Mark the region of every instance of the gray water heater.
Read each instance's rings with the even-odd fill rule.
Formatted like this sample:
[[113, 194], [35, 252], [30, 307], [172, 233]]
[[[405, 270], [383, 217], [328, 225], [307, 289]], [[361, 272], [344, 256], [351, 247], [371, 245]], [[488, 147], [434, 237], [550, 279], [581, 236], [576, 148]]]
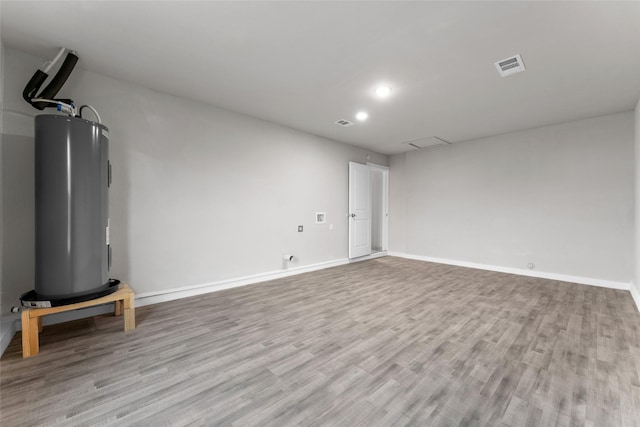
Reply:
[[110, 260], [108, 202], [108, 190], [110, 175], [108, 140], [108, 130], [106, 126], [82, 118], [57, 115], [40, 115], [35, 118], [35, 161], [36, 237], [35, 290], [38, 297], [55, 300], [87, 299], [112, 292], [108, 275]]

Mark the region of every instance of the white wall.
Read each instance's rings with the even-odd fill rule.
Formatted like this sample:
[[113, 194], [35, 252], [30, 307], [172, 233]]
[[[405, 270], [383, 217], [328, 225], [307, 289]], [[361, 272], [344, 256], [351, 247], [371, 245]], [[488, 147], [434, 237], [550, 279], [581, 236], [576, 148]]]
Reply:
[[[633, 277], [634, 186], [633, 113], [629, 112], [529, 130], [394, 156], [391, 160], [393, 201], [391, 216], [407, 217], [402, 225], [397, 218], [391, 231], [396, 235], [402, 226], [406, 231], [405, 247], [401, 239], [394, 239], [391, 251], [492, 266], [526, 269], [529, 262], [535, 265], [535, 271], [624, 283], [628, 286]], [[397, 188], [403, 186], [405, 197], [400, 197]]]
[[[4, 45], [0, 39], [0, 168], [3, 164], [3, 141], [2, 136], [4, 128], [3, 114], [2, 114], [4, 103]], [[4, 228], [3, 221], [0, 220], [0, 307], [2, 307], [4, 298], [2, 285], [3, 281], [3, 257], [4, 235]], [[4, 218], [3, 205], [3, 199], [4, 179], [3, 175], [4, 167], [0, 172], [0, 218]], [[2, 329], [2, 313], [0, 310], [0, 332]]]
[[635, 267], [634, 288], [632, 288], [632, 293], [640, 312], [640, 99], [635, 108], [635, 193]]
[[[386, 165], [388, 160], [385, 156], [189, 100], [163, 94], [77, 68], [59, 95], [95, 106], [110, 129], [110, 146], [114, 177], [110, 193], [111, 237], [114, 253], [112, 276], [129, 282], [137, 293], [149, 293], [283, 269], [281, 255], [286, 252], [296, 255], [295, 267], [348, 258], [348, 161], [373, 162]], [[6, 53], [5, 112], [5, 154], [3, 162], [6, 215], [2, 221], [14, 231], [5, 240], [5, 269], [3, 273], [4, 311], [17, 301], [19, 294], [33, 287], [33, 115], [37, 112], [21, 99], [22, 88], [43, 60], [8, 48]], [[327, 224], [315, 224], [315, 212], [327, 212]], [[303, 234], [297, 232], [297, 225], [305, 225]]]
[[389, 250], [401, 253], [406, 253], [406, 234], [407, 230], [406, 223], [406, 203], [407, 199], [406, 188], [406, 158], [408, 154], [398, 154], [390, 157], [389, 162], [390, 167], [389, 176]]

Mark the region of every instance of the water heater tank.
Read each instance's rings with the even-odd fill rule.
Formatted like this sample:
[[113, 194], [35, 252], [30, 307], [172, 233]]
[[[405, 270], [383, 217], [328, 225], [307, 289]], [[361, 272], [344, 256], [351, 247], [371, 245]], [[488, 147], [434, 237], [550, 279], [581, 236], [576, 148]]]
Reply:
[[103, 125], [80, 118], [57, 115], [40, 115], [35, 118], [35, 183], [36, 205], [36, 250], [35, 291], [39, 297], [62, 300], [71, 298], [86, 299], [110, 293], [108, 274], [110, 259], [110, 251], [108, 239], [108, 190], [109, 182], [108, 141], [108, 129]]

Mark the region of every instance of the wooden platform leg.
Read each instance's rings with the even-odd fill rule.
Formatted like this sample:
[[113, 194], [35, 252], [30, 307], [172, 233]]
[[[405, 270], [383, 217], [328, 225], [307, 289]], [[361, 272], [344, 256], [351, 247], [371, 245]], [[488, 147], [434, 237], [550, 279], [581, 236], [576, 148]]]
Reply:
[[41, 324], [41, 317], [31, 318], [29, 310], [24, 310], [21, 315], [22, 321], [22, 348], [23, 358], [37, 355], [39, 351], [39, 324]]
[[135, 311], [134, 296], [133, 292], [130, 292], [123, 301], [124, 305], [124, 330], [127, 331], [135, 329]]
[[123, 300], [117, 300], [115, 301], [114, 302], [114, 314], [115, 316], [119, 316], [123, 314]]

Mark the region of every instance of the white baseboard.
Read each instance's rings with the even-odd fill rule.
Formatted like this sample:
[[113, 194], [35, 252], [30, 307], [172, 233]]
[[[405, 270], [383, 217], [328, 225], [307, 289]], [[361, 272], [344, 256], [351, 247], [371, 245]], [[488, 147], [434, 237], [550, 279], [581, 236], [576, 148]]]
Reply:
[[446, 259], [396, 252], [389, 252], [387, 255], [411, 259], [472, 268], [513, 274], [532, 277], [548, 279], [560, 281], [615, 289], [622, 290], [631, 290], [631, 283], [613, 281], [561, 274], [508, 267], [489, 265], [463, 261]]
[[136, 295], [136, 306], [142, 306], [175, 300], [228, 289], [264, 282], [286, 277], [343, 265], [350, 263], [363, 261], [388, 255], [385, 251], [369, 255], [353, 259], [340, 259], [304, 266], [290, 268], [286, 270], [281, 270], [219, 281], [159, 291], [140, 294]]
[[328, 268], [348, 264], [349, 259], [339, 259], [310, 265], [290, 268], [286, 270], [280, 270], [219, 281], [152, 292], [144, 293], [136, 295], [136, 306], [142, 306], [175, 300], [199, 295], [263, 282]]
[[630, 288], [630, 292], [635, 303], [638, 311], [640, 314], [640, 292], [636, 287], [636, 285], [632, 285]]
[[10, 343], [14, 336], [16, 332], [16, 326], [20, 321], [20, 316], [15, 314], [9, 314], [1, 317], [0, 322], [0, 356], [2, 355]]

